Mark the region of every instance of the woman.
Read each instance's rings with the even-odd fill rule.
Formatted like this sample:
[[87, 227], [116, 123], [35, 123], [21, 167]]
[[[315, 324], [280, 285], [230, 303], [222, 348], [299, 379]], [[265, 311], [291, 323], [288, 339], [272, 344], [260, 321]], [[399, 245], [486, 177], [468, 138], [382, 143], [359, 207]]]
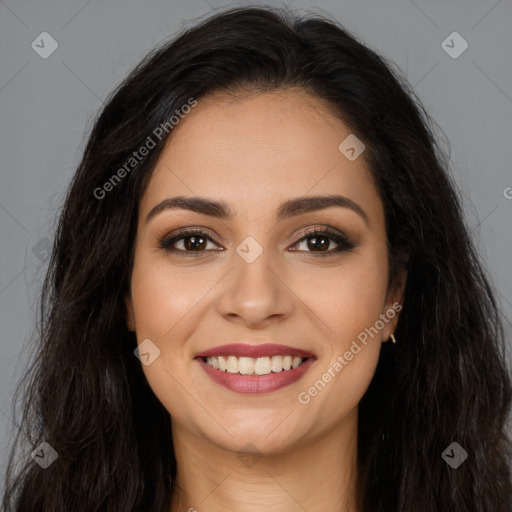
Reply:
[[65, 201], [43, 294], [40, 350], [28, 380], [23, 424], [33, 456], [16, 471], [12, 451], [4, 507], [14, 511], [36, 511], [325, 510], [350, 512], [471, 511], [511, 511], [510, 444], [505, 428], [511, 402], [511, 385], [505, 362], [502, 328], [492, 291], [463, 222], [461, 204], [448, 173], [448, 160], [437, 148], [431, 121], [405, 82], [377, 55], [336, 24], [317, 18], [294, 18], [287, 12], [249, 8], [220, 13], [147, 56], [109, 99], [95, 125]]

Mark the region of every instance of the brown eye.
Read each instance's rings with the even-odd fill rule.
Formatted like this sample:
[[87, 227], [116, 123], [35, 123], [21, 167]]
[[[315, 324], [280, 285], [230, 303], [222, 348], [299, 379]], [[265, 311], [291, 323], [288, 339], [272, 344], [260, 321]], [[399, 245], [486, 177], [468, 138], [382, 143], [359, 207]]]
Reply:
[[201, 231], [186, 231], [178, 234], [178, 235], [165, 239], [160, 242], [160, 247], [165, 250], [170, 251], [190, 253], [197, 252], [204, 252], [212, 249], [211, 246], [208, 250], [208, 242], [217, 245], [208, 235]]
[[333, 240], [328, 237], [324, 236], [309, 236], [306, 240], [307, 248], [312, 251], [317, 251], [317, 250], [322, 252], [329, 249], [330, 242]]
[[184, 240], [184, 244], [185, 250], [202, 250], [206, 248], [207, 242], [206, 238], [200, 235], [192, 235], [190, 236], [184, 237], [180, 240]]
[[[307, 251], [299, 250], [302, 252], [309, 252], [314, 253], [319, 256], [327, 256], [353, 249], [356, 245], [349, 240], [346, 236], [333, 231], [327, 228], [320, 230], [315, 230], [308, 233], [299, 240], [295, 245], [306, 243]], [[329, 250], [331, 242], [333, 242], [338, 246], [333, 249]]]

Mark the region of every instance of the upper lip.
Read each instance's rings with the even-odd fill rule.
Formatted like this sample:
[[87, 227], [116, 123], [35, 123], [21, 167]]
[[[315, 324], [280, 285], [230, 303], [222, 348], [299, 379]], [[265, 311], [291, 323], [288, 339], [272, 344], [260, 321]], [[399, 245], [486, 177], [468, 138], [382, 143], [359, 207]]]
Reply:
[[305, 358], [310, 357], [315, 357], [312, 353], [292, 347], [279, 344], [269, 344], [271, 343], [255, 345], [246, 343], [234, 343], [214, 347], [203, 351], [196, 354], [196, 357], [221, 356], [229, 356], [258, 358], [259, 357], [268, 357], [280, 355], [287, 355]]

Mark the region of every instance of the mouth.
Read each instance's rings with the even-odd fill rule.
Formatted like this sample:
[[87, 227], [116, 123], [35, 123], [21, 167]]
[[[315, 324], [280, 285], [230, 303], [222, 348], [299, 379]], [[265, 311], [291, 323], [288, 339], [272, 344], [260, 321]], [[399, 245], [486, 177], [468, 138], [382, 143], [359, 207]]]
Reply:
[[259, 345], [233, 344], [219, 347], [197, 354], [196, 359], [207, 375], [215, 382], [237, 393], [255, 394], [266, 393], [280, 389], [294, 383], [303, 376], [316, 359], [314, 355], [305, 351], [281, 345]]

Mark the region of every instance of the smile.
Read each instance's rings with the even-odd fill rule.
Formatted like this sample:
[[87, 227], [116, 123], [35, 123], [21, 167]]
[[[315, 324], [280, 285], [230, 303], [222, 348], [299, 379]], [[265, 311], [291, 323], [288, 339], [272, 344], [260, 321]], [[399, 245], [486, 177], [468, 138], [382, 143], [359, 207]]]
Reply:
[[237, 393], [256, 394], [272, 392], [292, 384], [302, 377], [317, 358], [311, 354], [297, 349], [280, 345], [256, 345], [237, 344], [220, 347], [198, 354], [195, 359], [208, 376], [216, 383]]

